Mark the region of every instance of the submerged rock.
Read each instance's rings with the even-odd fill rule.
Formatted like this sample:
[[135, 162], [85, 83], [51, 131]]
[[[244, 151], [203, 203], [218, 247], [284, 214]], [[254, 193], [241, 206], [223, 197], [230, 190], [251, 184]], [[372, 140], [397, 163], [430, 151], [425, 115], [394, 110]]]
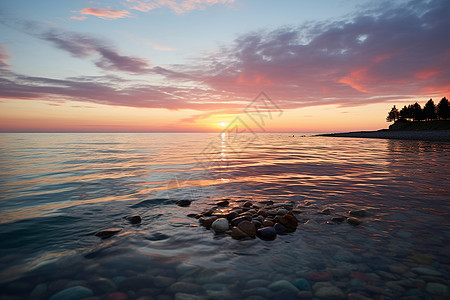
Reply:
[[218, 233], [222, 233], [228, 230], [229, 228], [229, 223], [227, 219], [223, 218], [219, 218], [212, 223], [211, 227], [214, 231]]
[[234, 227], [232, 228], [231, 237], [234, 239], [240, 240], [241, 239], [248, 237], [248, 235], [237, 227]]
[[285, 226], [288, 230], [293, 231], [295, 231], [298, 225], [298, 221], [295, 216], [294, 216], [290, 214], [286, 214], [283, 216], [277, 216], [275, 220], [278, 220], [278, 222]]
[[352, 225], [356, 225], [354, 226], [361, 224], [361, 221], [357, 218], [353, 217], [349, 217], [347, 220], [348, 223]]
[[369, 215], [367, 211], [363, 209], [359, 210], [353, 210], [349, 211], [349, 215], [355, 217], [367, 217]]
[[253, 238], [256, 234], [256, 228], [254, 224], [252, 222], [248, 221], [245, 220], [245, 221], [240, 222], [237, 227], [248, 236]]
[[222, 200], [224, 201], [220, 201], [215, 204], [218, 206], [223, 207], [227, 207], [229, 205], [229, 201], [227, 200]]
[[139, 214], [135, 214], [137, 215], [134, 215], [126, 217], [127, 220], [132, 224], [137, 224], [141, 223], [142, 219], [142, 218]]
[[181, 207], [186, 207], [190, 205], [191, 203], [191, 201], [190, 200], [182, 199], [184, 200], [180, 200], [176, 201], [176, 205], [180, 206]]
[[109, 229], [104, 229], [96, 233], [95, 235], [102, 238], [107, 238], [112, 236], [116, 234], [122, 230], [122, 228], [107, 228]]

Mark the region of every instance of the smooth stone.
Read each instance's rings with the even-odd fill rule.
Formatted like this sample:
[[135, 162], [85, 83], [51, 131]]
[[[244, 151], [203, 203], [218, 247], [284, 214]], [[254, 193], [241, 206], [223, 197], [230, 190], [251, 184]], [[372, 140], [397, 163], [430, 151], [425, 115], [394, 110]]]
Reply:
[[358, 279], [351, 279], [350, 281], [350, 285], [353, 287], [359, 287], [364, 285], [364, 281], [362, 281]]
[[122, 292], [114, 292], [110, 294], [104, 299], [107, 300], [128, 300], [128, 295]]
[[196, 266], [182, 262], [178, 265], [176, 267], [176, 271], [179, 275], [184, 276], [192, 275], [193, 274], [199, 270], [200, 269]]
[[255, 237], [256, 233], [256, 228], [254, 224], [252, 222], [248, 221], [245, 220], [245, 221], [240, 222], [237, 226], [240, 230], [250, 237]]
[[181, 207], [185, 207], [190, 206], [191, 202], [190, 200], [182, 199], [184, 200], [180, 200], [176, 201], [176, 205], [180, 206]]
[[250, 289], [258, 287], [265, 287], [269, 285], [270, 283], [270, 281], [263, 279], [254, 279], [246, 282], [245, 287], [246, 289]]
[[199, 219], [199, 223], [205, 227], [208, 228], [210, 228], [215, 220], [217, 220], [217, 217], [202, 217]]
[[274, 224], [273, 228], [275, 229], [276, 233], [281, 235], [286, 234], [288, 233], [288, 229], [283, 225], [279, 223], [275, 223], [277, 224]]
[[75, 287], [68, 288], [61, 291], [55, 294], [48, 299], [51, 300], [80, 300], [80, 299], [88, 297], [93, 296], [93, 292], [91, 289], [81, 286], [73, 286]]
[[348, 223], [352, 225], [356, 225], [354, 226], [361, 224], [361, 221], [357, 218], [353, 217], [349, 217], [347, 220]]
[[295, 231], [298, 225], [298, 221], [296, 217], [290, 214], [285, 214], [285, 215], [277, 217], [279, 222], [280, 223], [290, 230], [293, 231]]
[[392, 290], [397, 292], [401, 294], [404, 294], [406, 291], [406, 289], [395, 282], [393, 281], [389, 281], [385, 283], [386, 286]]
[[367, 211], [363, 209], [359, 210], [353, 210], [349, 211], [349, 215], [355, 217], [367, 217], [369, 215]]
[[343, 222], [348, 218], [341, 216], [334, 216], [336, 217], [332, 217], [331, 220], [333, 222], [339, 223]]
[[252, 222], [255, 226], [256, 229], [262, 228], [263, 227], [262, 223], [258, 220], [252, 220]]
[[257, 215], [259, 215], [265, 218], [266, 217], [269, 215], [267, 211], [263, 209], [260, 209], [257, 211]]
[[233, 227], [231, 233], [231, 237], [234, 239], [239, 240], [244, 238], [249, 237], [249, 236], [237, 227]]
[[227, 207], [229, 205], [229, 201], [227, 200], [222, 200], [224, 201], [220, 201], [215, 204], [218, 206], [223, 207]]
[[271, 227], [264, 227], [260, 229], [259, 228], [256, 235], [262, 240], [271, 241], [275, 239], [277, 234], [276, 233], [275, 229]]
[[369, 298], [357, 293], [349, 293], [347, 296], [347, 300], [371, 300], [371, 298]]
[[218, 233], [222, 233], [228, 230], [229, 228], [229, 223], [227, 219], [223, 218], [219, 218], [212, 223], [211, 227], [214, 231]]
[[266, 219], [265, 219], [262, 224], [264, 227], [272, 227], [274, 224], [274, 222], [270, 220]]
[[399, 264], [392, 264], [394, 265], [390, 265], [389, 268], [390, 272], [399, 274], [403, 274], [407, 272], [409, 269], [405, 265]]
[[286, 280], [281, 280], [274, 282], [269, 285], [268, 288], [275, 291], [284, 290], [289, 290], [293, 292], [298, 293], [299, 291], [295, 285]]
[[267, 300], [267, 298], [262, 296], [255, 295], [251, 295], [251, 296], [245, 298], [245, 300]]
[[104, 229], [96, 233], [95, 236], [97, 236], [103, 238], [107, 238], [112, 236], [116, 234], [122, 230], [122, 228], [107, 228], [109, 229]]
[[327, 281], [323, 281], [321, 282], [317, 282], [313, 284], [312, 289], [315, 291], [319, 290], [320, 288], [327, 287], [332, 287], [334, 286], [333, 283]]
[[198, 293], [201, 289], [201, 287], [199, 285], [192, 283], [180, 281], [173, 284], [169, 287], [169, 290], [174, 293], [181, 293], [194, 294]]
[[346, 295], [344, 293], [340, 288], [333, 286], [325, 286], [318, 289], [315, 293], [315, 297], [317, 297], [323, 299], [331, 299], [333, 300], [346, 299]]
[[242, 216], [240, 216], [235, 218], [231, 220], [231, 225], [234, 226], [238, 226], [239, 224], [240, 223], [244, 221], [250, 221], [252, 220], [250, 216], [246, 215]]
[[425, 267], [416, 267], [411, 269], [413, 272], [425, 275], [436, 276], [440, 276], [443, 275], [439, 272], [433, 269]]
[[428, 282], [426, 286], [426, 291], [431, 294], [441, 296], [449, 296], [449, 290], [447, 286], [443, 284], [431, 282]]
[[277, 210], [269, 210], [268, 213], [269, 215], [274, 216], [277, 214]]
[[148, 240], [153, 241], [157, 241], [164, 240], [170, 238], [170, 236], [160, 232], [156, 232], [150, 235], [145, 237]]
[[142, 219], [143, 218], [139, 215], [138, 214], [134, 215], [126, 217], [127, 220], [132, 224], [137, 224], [141, 223]]
[[289, 213], [289, 212], [288, 210], [284, 208], [281, 208], [277, 210], [277, 215], [284, 215]]
[[138, 276], [134, 276], [128, 277], [119, 284], [119, 290], [125, 291], [132, 290], [136, 290], [134, 291], [141, 289], [146, 288], [153, 285], [153, 278], [152, 276], [144, 275], [140, 275]]
[[313, 295], [311, 291], [300, 291], [297, 295], [299, 299], [309, 299], [313, 298]]
[[307, 280], [303, 278], [300, 278], [291, 283], [293, 283], [299, 290], [311, 291], [311, 287], [308, 281]]

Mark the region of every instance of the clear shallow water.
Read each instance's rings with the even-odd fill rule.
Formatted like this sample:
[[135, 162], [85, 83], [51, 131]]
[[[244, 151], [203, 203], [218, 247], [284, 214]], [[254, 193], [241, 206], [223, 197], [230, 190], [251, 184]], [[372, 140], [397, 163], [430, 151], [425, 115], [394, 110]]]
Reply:
[[[274, 286], [277, 281], [306, 281], [311, 287], [311, 294], [319, 299], [328, 299], [318, 281], [336, 287], [335, 298], [356, 294], [374, 298], [387, 298], [446, 299], [450, 280], [450, 169], [449, 156], [450, 144], [406, 141], [337, 138], [268, 133], [254, 135], [182, 134], [0, 134], [0, 254], [0, 290], [5, 299], [46, 299], [70, 287], [85, 287], [102, 299], [115, 292], [125, 293], [131, 299], [148, 296], [158, 299], [182, 299], [188, 294], [207, 299], [243, 299], [250, 297], [294, 299], [299, 296], [308, 296], [297, 283], [299, 292]], [[207, 210], [224, 198], [234, 205], [269, 200], [279, 203], [290, 201], [303, 212], [296, 217], [301, 221], [297, 231], [269, 242], [258, 239], [237, 241], [226, 235], [218, 235], [198, 225], [198, 220], [186, 216]], [[366, 209], [370, 215], [358, 226], [325, 224], [330, 216], [318, 214], [323, 208], [333, 208], [335, 214], [344, 214], [351, 209]], [[107, 227], [122, 227], [122, 232], [108, 239], [100, 239], [93, 234]], [[123, 217], [138, 213], [144, 218], [140, 225], [129, 224]], [[193, 200], [189, 207], [178, 207], [174, 202], [181, 199]], [[308, 220], [315, 220], [317, 226], [303, 225]]]

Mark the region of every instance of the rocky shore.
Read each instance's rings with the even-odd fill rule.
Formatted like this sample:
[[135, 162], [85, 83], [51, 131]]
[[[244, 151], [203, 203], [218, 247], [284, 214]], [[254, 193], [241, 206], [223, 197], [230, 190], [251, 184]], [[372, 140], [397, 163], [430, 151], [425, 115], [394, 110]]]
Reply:
[[363, 131], [340, 133], [321, 134], [317, 136], [338, 137], [363, 138], [395, 139], [406, 140], [432, 141], [435, 142], [450, 142], [450, 130], [423, 131], [400, 131], [390, 130], [384, 129], [386, 130], [370, 131]]

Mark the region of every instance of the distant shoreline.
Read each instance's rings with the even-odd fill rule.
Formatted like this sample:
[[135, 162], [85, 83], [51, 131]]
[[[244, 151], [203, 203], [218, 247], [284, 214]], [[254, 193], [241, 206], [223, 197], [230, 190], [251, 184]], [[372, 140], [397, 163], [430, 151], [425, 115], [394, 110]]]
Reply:
[[444, 142], [450, 142], [450, 130], [434, 130], [412, 131], [401, 131], [385, 129], [375, 131], [362, 131], [352, 132], [338, 133], [320, 134], [316, 136], [337, 137], [364, 138], [392, 139], [409, 140], [427, 141]]

